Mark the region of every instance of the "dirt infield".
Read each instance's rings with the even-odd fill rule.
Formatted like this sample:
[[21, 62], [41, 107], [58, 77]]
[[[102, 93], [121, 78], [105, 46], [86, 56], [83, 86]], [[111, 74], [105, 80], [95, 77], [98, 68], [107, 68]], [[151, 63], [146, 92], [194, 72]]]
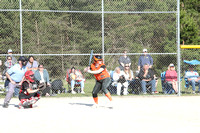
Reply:
[[11, 100], [9, 108], [2, 108], [3, 99], [0, 99], [0, 108], [1, 116], [0, 133], [20, 133], [27, 130], [30, 133], [111, 133], [178, 133], [200, 133], [200, 96], [187, 97], [181, 96], [182, 97], [172, 96], [138, 96], [136, 97], [113, 97], [113, 109], [109, 108], [107, 97], [100, 97], [99, 100], [100, 108], [92, 108], [93, 102], [92, 97], [70, 98], [43, 98], [37, 103], [37, 107], [30, 109], [25, 109], [21, 110], [16, 107], [19, 101], [15, 97]]

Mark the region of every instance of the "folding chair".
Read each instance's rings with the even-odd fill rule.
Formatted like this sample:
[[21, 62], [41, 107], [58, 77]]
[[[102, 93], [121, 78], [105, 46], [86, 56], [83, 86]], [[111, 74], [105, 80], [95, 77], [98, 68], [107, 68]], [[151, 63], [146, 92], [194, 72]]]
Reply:
[[[191, 85], [191, 83], [187, 80], [189, 79], [185, 77], [184, 79], [185, 81], [185, 92], [188, 93], [192, 93], [192, 88], [191, 90], [189, 89]], [[198, 86], [200, 84], [196, 82], [195, 81], [195, 86]], [[186, 70], [185, 73], [187, 72]], [[193, 71], [196, 72], [198, 71]], [[196, 90], [196, 89], [195, 88], [195, 90]]]
[[110, 85], [108, 89], [111, 94], [116, 94], [117, 92], [117, 85], [113, 84], [114, 81], [113, 78], [114, 71], [110, 71], [109, 73], [110, 75], [111, 81]]
[[161, 80], [162, 90], [164, 94], [171, 94], [175, 92], [172, 86], [172, 84], [167, 83], [165, 79], [166, 71], [165, 71], [161, 73]]
[[[71, 78], [70, 77], [71, 69], [67, 69], [66, 76], [66, 80], [68, 84], [68, 93], [71, 93]], [[82, 92], [81, 91], [81, 85], [76, 82], [75, 81], [74, 90], [75, 91], [78, 93]], [[82, 74], [80, 70], [78, 70], [81, 74]]]

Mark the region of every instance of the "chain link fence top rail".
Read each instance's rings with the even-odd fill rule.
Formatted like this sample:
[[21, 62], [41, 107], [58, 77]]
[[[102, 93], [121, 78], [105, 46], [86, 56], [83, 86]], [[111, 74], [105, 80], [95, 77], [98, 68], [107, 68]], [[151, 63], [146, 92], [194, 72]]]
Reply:
[[[99, 54], [104, 53], [105, 62], [109, 70], [114, 70], [118, 65], [118, 59], [124, 50], [128, 50], [128, 54], [132, 61], [132, 69], [134, 72], [137, 68], [138, 57], [142, 54], [142, 48], [147, 48], [154, 60], [154, 68], [158, 77], [159, 77], [161, 72], [166, 71], [167, 67], [171, 62], [177, 65], [177, 2], [176, 0], [167, 0], [163, 1], [157, 0], [139, 0], [135, 1], [129, 0], [125, 1], [121, 0], [117, 1], [111, 0], [100, 1], [92, 0], [42, 0], [25, 0], [21, 1], [21, 10], [20, 7], [20, 1], [16, 0], [0, 0], [0, 19], [1, 33], [0, 48], [2, 61], [5, 61], [5, 55], [10, 47], [18, 57], [21, 52], [26, 56], [34, 55], [39, 63], [42, 63], [48, 71], [50, 76], [53, 79], [60, 78], [64, 80], [66, 74], [66, 70], [74, 66], [75, 66], [82, 70], [88, 65], [89, 55], [91, 49], [93, 49], [95, 54]], [[20, 27], [20, 11], [22, 14], [22, 27]], [[86, 78], [90, 79], [93, 77], [86, 74]], [[22, 31], [22, 35], [20, 35], [20, 28]], [[90, 86], [88, 92], [92, 91]], [[22, 38], [23, 43], [19, 41]]]

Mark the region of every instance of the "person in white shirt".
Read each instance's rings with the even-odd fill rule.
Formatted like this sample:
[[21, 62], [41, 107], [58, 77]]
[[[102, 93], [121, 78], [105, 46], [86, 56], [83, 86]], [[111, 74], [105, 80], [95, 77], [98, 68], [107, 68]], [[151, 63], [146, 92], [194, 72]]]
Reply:
[[124, 88], [123, 95], [127, 95], [128, 93], [128, 81], [127, 81], [129, 77], [128, 75], [123, 72], [125, 71], [121, 71], [119, 67], [116, 67], [114, 73], [113, 72], [113, 77], [114, 83], [112, 84], [117, 84], [117, 95], [120, 95], [121, 93], [121, 89], [123, 85]]
[[199, 87], [199, 92], [200, 90], [200, 79], [199, 74], [195, 71], [194, 70], [194, 66], [192, 65], [189, 66], [189, 71], [186, 72], [185, 77], [185, 79], [186, 77], [188, 81], [191, 86], [192, 86], [193, 94], [195, 94], [195, 85], [197, 84]]

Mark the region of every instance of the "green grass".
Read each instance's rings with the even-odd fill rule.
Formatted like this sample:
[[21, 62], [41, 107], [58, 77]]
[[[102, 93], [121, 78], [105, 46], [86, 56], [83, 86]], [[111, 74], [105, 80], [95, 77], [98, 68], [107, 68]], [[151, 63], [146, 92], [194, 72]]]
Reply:
[[[74, 94], [68, 93], [62, 93], [55, 96], [53, 96], [57, 98], [60, 97], [91, 97], [92, 95], [92, 91], [95, 84], [95, 79], [87, 79], [85, 82], [85, 89], [84, 87], [85, 94], [81, 94], [79, 93], [72, 95]], [[187, 91], [184, 86], [185, 82], [183, 82], [185, 81], [181, 82], [181, 89], [182, 87], [181, 94], [183, 96], [195, 96], [198, 94], [191, 94], [192, 90], [191, 91], [191, 86]], [[157, 91], [162, 92], [161, 80], [159, 78], [158, 82], [156, 90], [157, 88]], [[67, 82], [64, 80], [63, 79], [64, 87], [65, 88], [68, 90], [69, 90]], [[0, 98], [5, 98], [5, 94], [0, 94]], [[141, 95], [129, 94], [128, 96], [143, 96]], [[154, 94], [157, 95], [163, 95], [163, 93], [158, 93], [160, 94]], [[100, 96], [102, 96], [102, 94], [97, 94]], [[114, 94], [111, 95], [115, 96]], [[175, 94], [170, 94], [173, 95]]]

